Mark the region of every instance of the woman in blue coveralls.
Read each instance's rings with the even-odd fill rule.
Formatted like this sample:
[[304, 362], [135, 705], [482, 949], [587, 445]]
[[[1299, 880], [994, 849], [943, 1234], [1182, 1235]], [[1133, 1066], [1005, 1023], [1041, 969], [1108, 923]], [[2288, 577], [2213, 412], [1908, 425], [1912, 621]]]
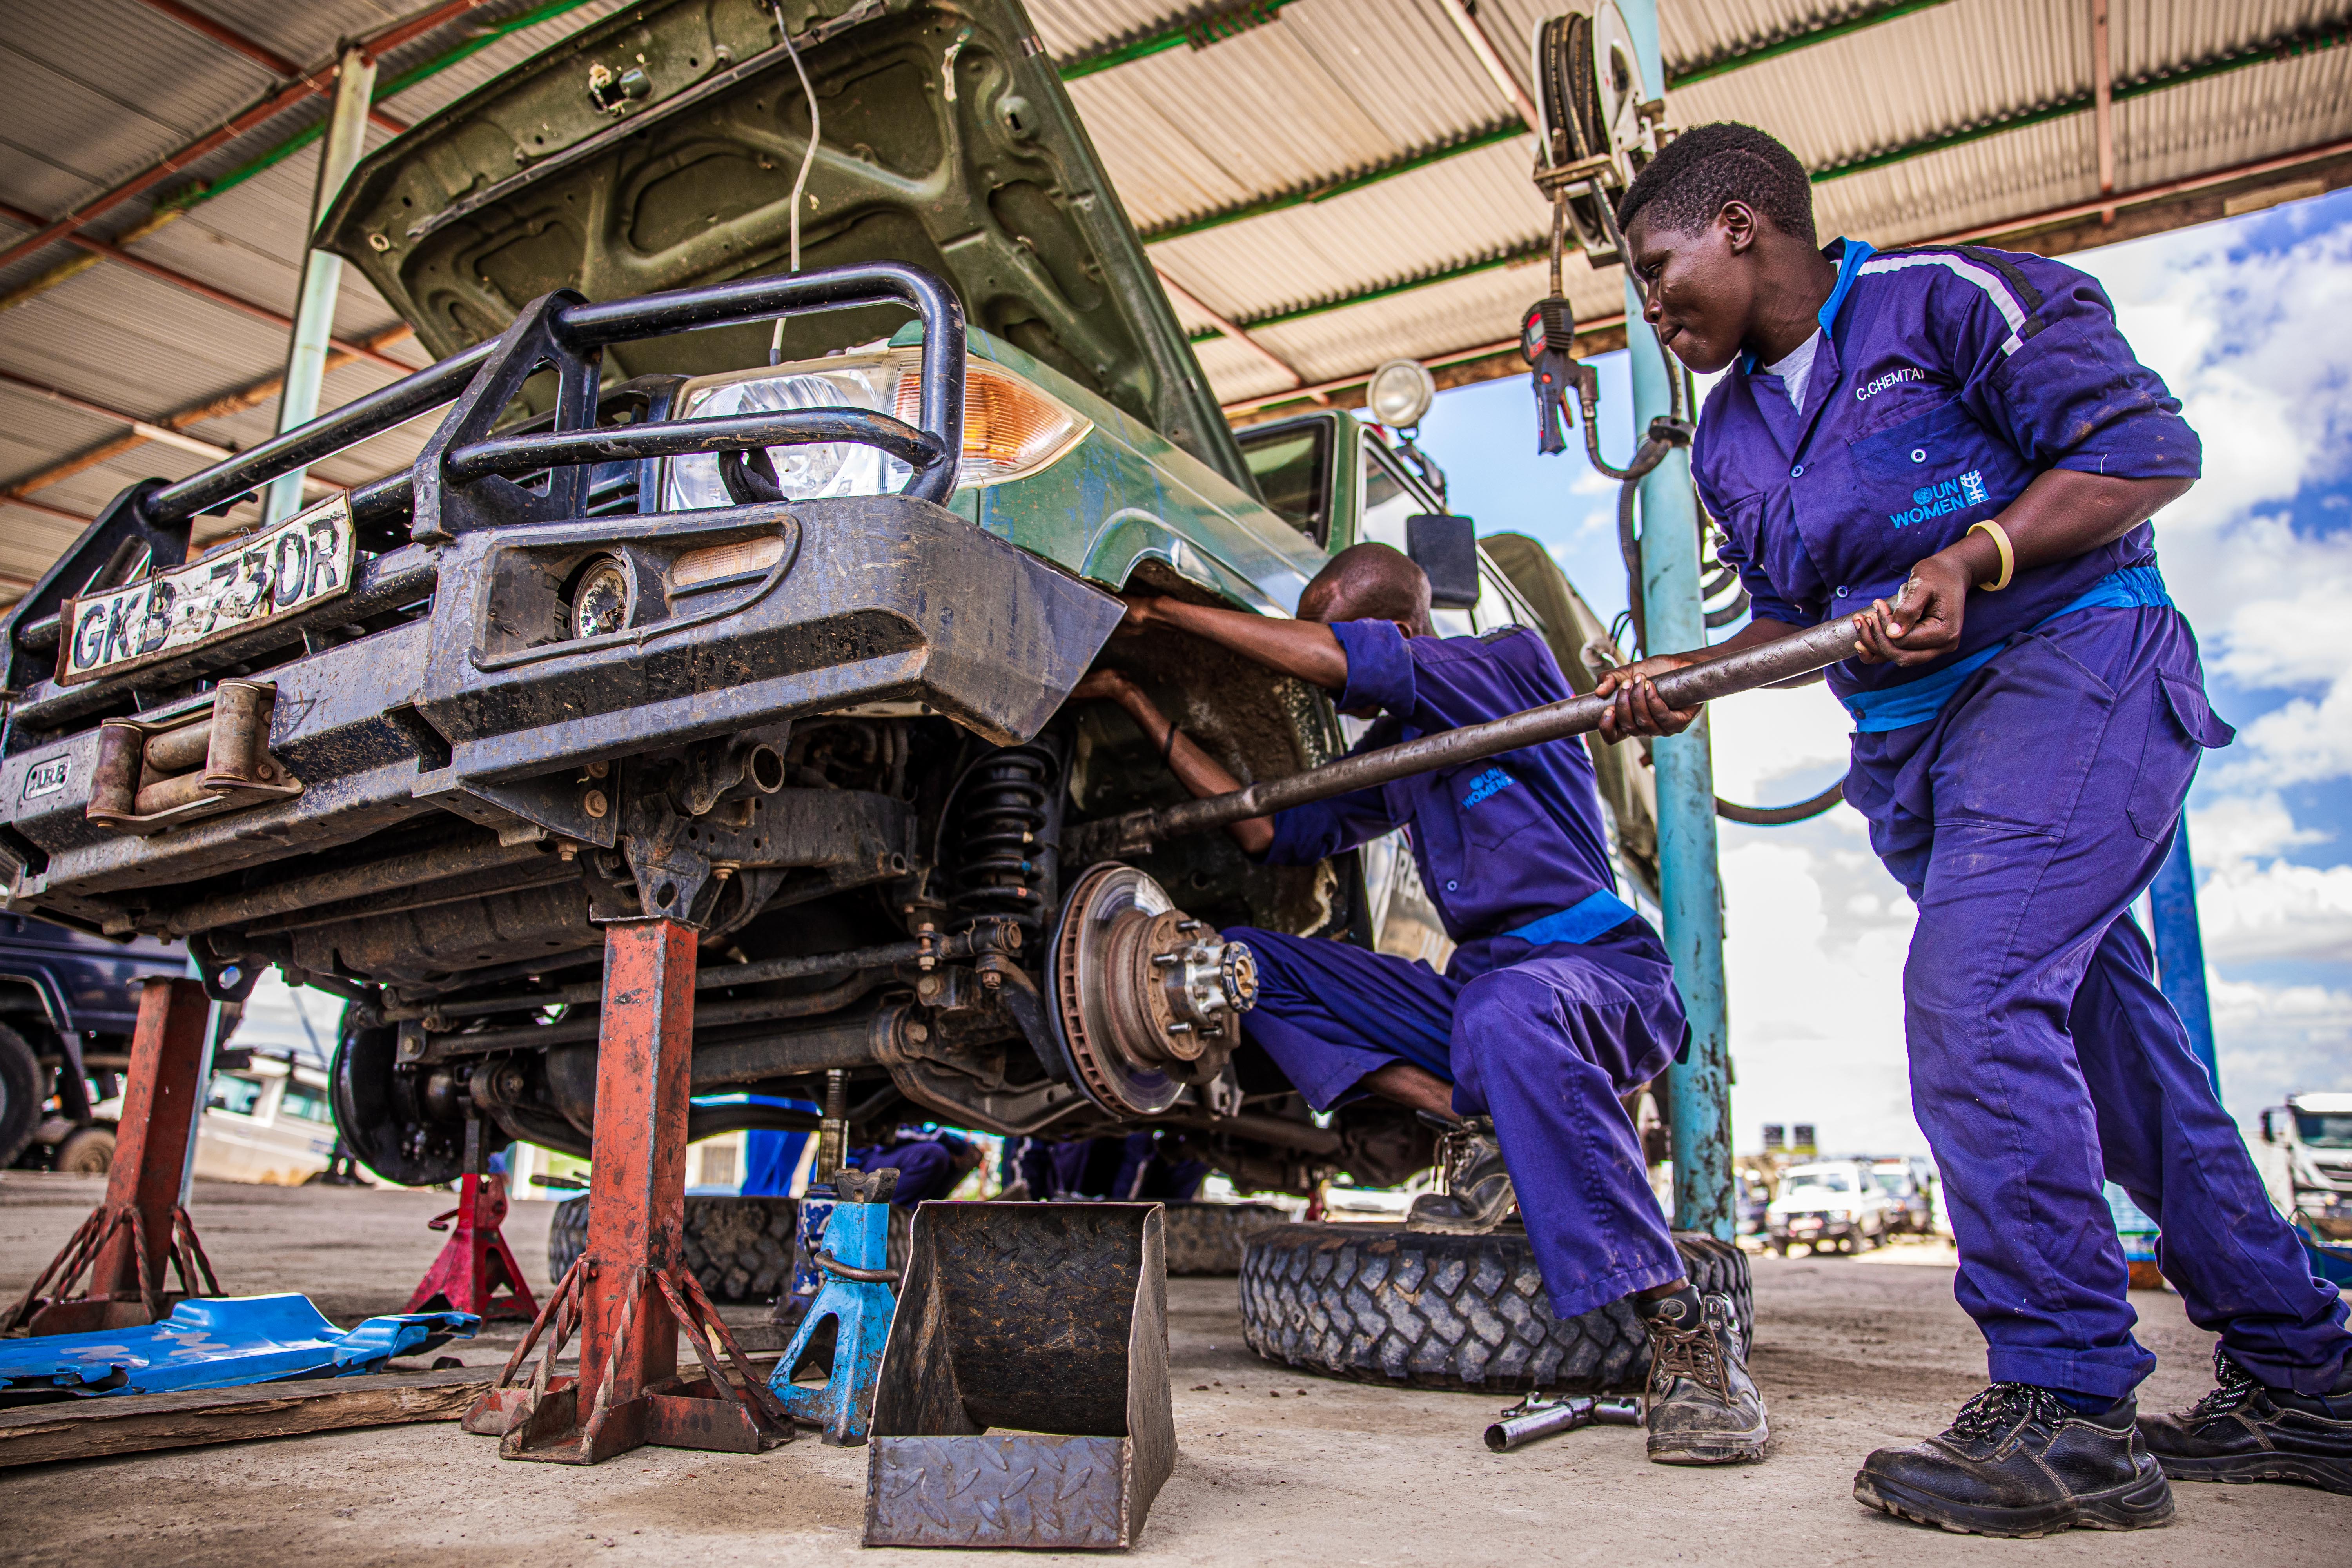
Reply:
[[[2296, 1480], [2352, 1493], [2352, 1344], [2336, 1289], [2315, 1280], [2154, 976], [2148, 943], [2126, 911], [2165, 859], [2200, 751], [2232, 739], [2207, 705], [2194, 637], [2166, 595], [2147, 520], [2198, 477], [2201, 447], [2161, 381], [2135, 359], [2095, 280], [2047, 258], [1957, 245], [1881, 252], [1848, 238], [1817, 250], [1805, 170], [1763, 132], [1727, 123], [1685, 132], [1646, 167], [1620, 205], [1629, 257], [1660, 342], [1695, 372], [1729, 371], [1707, 398], [1695, 445], [1695, 478], [1754, 600], [1752, 624], [1717, 647], [1654, 658], [1610, 676], [1608, 736], [1676, 733], [1696, 716], [1662, 704], [1650, 677], [1860, 611], [1861, 646], [1828, 679], [1856, 723], [1846, 797], [1869, 821], [1874, 847], [1918, 907], [1904, 991], [1915, 1111], [1937, 1156], [1960, 1252], [1957, 1295], [1987, 1337], [1991, 1384], [1938, 1439], [1870, 1455], [1854, 1485], [1863, 1504], [1946, 1528], [2000, 1535], [2162, 1524], [2173, 1512], [2167, 1479]], [[2219, 1331], [2216, 1393], [2179, 1415], [2138, 1418], [2133, 1391], [2155, 1363], [2133, 1337], [2125, 1260], [2102, 1194], [2110, 1177], [2159, 1224], [2161, 1264], [2198, 1325]]]
[[[1654, 931], [1615, 895], [1590, 757], [1570, 739], [1233, 825], [1245, 851], [1270, 863], [1312, 865], [1404, 825], [1423, 879], [1458, 947], [1445, 972], [1339, 942], [1237, 929], [1256, 955], [1260, 990], [1245, 1030], [1319, 1111], [1370, 1092], [1450, 1123], [1474, 1117], [1450, 1195], [1418, 1199], [1409, 1225], [1459, 1233], [1493, 1229], [1517, 1199], [1555, 1312], [1567, 1318], [1631, 1298], [1654, 1342], [1646, 1444], [1659, 1463], [1713, 1464], [1761, 1458], [1769, 1428], [1729, 1299], [1692, 1289], [1649, 1184], [1637, 1136], [1618, 1098], [1662, 1069], [1688, 1037], [1670, 964]], [[1304, 589], [1295, 621], [1160, 598], [1130, 598], [1128, 630], [1164, 627], [1205, 637], [1267, 667], [1332, 691], [1341, 710], [1377, 718], [1359, 750], [1496, 718], [1571, 695], [1542, 637], [1524, 627], [1451, 639], [1431, 635], [1429, 581], [1407, 557], [1382, 544], [1342, 550]], [[1122, 675], [1092, 674], [1073, 696], [1118, 700], [1195, 795], [1227, 793], [1238, 783]]]

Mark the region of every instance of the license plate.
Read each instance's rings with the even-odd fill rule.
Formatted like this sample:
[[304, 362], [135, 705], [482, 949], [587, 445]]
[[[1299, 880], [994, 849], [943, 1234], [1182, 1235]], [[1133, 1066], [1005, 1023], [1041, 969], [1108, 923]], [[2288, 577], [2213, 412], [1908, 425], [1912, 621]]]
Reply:
[[340, 494], [205, 559], [161, 573], [132, 585], [67, 601], [63, 618], [71, 634], [61, 640], [58, 684], [80, 683], [153, 664], [348, 592], [354, 566], [355, 542], [347, 498]]

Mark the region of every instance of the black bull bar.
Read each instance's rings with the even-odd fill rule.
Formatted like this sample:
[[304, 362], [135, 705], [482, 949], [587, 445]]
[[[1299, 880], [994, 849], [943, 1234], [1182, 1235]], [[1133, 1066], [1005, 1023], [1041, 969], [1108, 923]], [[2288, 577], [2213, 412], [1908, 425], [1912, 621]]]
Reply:
[[[128, 488], [0, 624], [9, 713], [0, 772], [0, 878], [17, 899], [117, 931], [153, 899], [109, 895], [181, 883], [343, 844], [438, 806], [501, 832], [527, 828], [609, 847], [615, 823], [583, 813], [563, 769], [871, 700], [919, 700], [994, 741], [1025, 739], [1048, 719], [1119, 618], [1118, 602], [949, 513], [961, 445], [966, 332], [959, 302], [939, 279], [913, 267], [882, 262], [593, 303], [564, 290], [533, 300], [503, 333], [173, 485], [152, 479]], [[410, 468], [349, 492], [352, 522], [381, 547], [358, 556], [346, 591], [124, 670], [65, 685], [54, 679], [67, 603], [186, 563], [193, 522], [269, 480], [454, 403]], [[812, 408], [721, 419], [597, 424], [603, 350], [621, 342], [784, 316], [889, 303], [908, 307], [923, 322], [917, 425], [867, 408]], [[129, 711], [151, 727], [208, 699], [176, 694], [235, 670], [274, 686], [267, 750], [302, 792], [142, 839], [86, 820], [102, 718]], [[838, 440], [877, 447], [909, 468], [898, 494], [800, 501], [773, 498], [689, 512], [586, 515], [592, 465], [639, 463], [641, 497], [658, 458]], [[556, 595], [580, 561], [613, 554], [650, 588], [647, 611], [612, 633], [548, 642], [532, 594]], [[557, 381], [551, 427], [512, 434], [492, 429], [530, 377], [544, 371]], [[686, 591], [679, 557], [731, 550], [753, 564]]]

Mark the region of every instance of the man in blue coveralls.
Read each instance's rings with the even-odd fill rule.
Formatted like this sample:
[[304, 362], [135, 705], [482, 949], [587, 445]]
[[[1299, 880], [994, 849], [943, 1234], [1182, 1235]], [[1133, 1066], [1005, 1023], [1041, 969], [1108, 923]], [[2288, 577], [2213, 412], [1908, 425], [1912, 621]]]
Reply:
[[[1245, 1027], [1318, 1111], [1371, 1092], [1451, 1123], [1471, 1117], [1451, 1194], [1418, 1200], [1411, 1223], [1419, 1228], [1473, 1233], [1494, 1228], [1517, 1202], [1555, 1312], [1567, 1319], [1631, 1297], [1654, 1347], [1647, 1420], [1649, 1457], [1666, 1463], [1722, 1463], [1761, 1457], [1769, 1428], [1729, 1299], [1693, 1289], [1650, 1184], [1637, 1134], [1618, 1098], [1659, 1073], [1688, 1038], [1668, 959], [1654, 930], [1615, 895], [1591, 761], [1580, 741], [1567, 739], [1237, 824], [1231, 830], [1247, 853], [1274, 864], [1313, 864], [1404, 826], [1423, 882], [1458, 945], [1445, 973], [1339, 942], [1237, 929], [1257, 958], [1260, 990]], [[1184, 630], [1334, 693], [1340, 710], [1377, 718], [1358, 750], [1497, 718], [1572, 695], [1541, 636], [1525, 627], [1448, 639], [1431, 635], [1429, 581], [1407, 557], [1382, 544], [1341, 551], [1305, 589], [1294, 621], [1159, 598], [1130, 598], [1127, 626]], [[1238, 783], [1121, 675], [1094, 674], [1074, 695], [1118, 700], [1195, 795], [1223, 794]]]
[[[1961, 1258], [1956, 1292], [1988, 1340], [1990, 1384], [1938, 1439], [1870, 1455], [1854, 1485], [1863, 1504], [1954, 1530], [2008, 1535], [2162, 1524], [2173, 1512], [2166, 1479], [2296, 1480], [2352, 1493], [2352, 1379], [2344, 1302], [2312, 1274], [2155, 979], [2149, 944], [2126, 911], [2166, 858], [2200, 752], [2233, 738], [2208, 707], [2194, 636], [2167, 597], [2147, 520], [2197, 479], [2201, 447], [2161, 381], [2135, 359], [2095, 280], [2047, 258], [1957, 245], [1880, 252], [1850, 238], [1816, 247], [1806, 171], [1777, 141], [1743, 125], [1685, 132], [1646, 167], [1620, 205], [1631, 263], [1662, 343], [1695, 372], [1729, 371], [1706, 401], [1695, 444], [1696, 481], [1754, 601], [1751, 625], [1716, 647], [1651, 658], [1605, 679], [1610, 735], [1675, 733], [1696, 716], [1662, 704], [1650, 678], [1860, 610], [1862, 646], [1828, 679], [1856, 723], [1845, 797], [1869, 822], [1874, 847], [1918, 907], [1904, 989], [1915, 1111], [1937, 1156]], [[2154, 1364], [2140, 1344], [2102, 1178], [2116, 1181], [2161, 1226], [2160, 1263], [2197, 1324], [2219, 1331], [2216, 1392], [2179, 1415], [2137, 1418], [2134, 1390]]]

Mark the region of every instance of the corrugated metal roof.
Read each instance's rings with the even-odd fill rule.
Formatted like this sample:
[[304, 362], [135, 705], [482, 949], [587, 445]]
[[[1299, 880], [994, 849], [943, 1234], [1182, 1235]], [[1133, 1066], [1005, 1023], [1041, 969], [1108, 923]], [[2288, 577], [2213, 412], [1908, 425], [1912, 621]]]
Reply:
[[[1445, 357], [1507, 339], [1542, 285], [1546, 208], [1527, 179], [1532, 142], [1439, 0], [1274, 0], [1271, 19], [1234, 31], [1236, 0], [1031, 0], [1031, 15], [1159, 268], [1314, 384], [1342, 383], [1391, 356]], [[1736, 118], [1769, 129], [1816, 170], [1820, 226], [1889, 246], [1994, 225], [2098, 199], [2089, 0], [1661, 0], [1671, 123]], [[12, 91], [0, 147], [0, 203], [44, 218], [75, 207], [285, 87], [257, 63], [135, 0], [0, 0], [0, 47]], [[2116, 186], [2126, 194], [2352, 139], [2352, 0], [2113, 0]], [[106, 260], [0, 312], [0, 369], [152, 421], [271, 379], [285, 357], [283, 329]], [[315, 145], [252, 168], [324, 118], [326, 100], [312, 94], [96, 221], [93, 236], [120, 241], [194, 185], [229, 186], [127, 247], [132, 253], [281, 314], [292, 310], [316, 163]], [[488, 45], [383, 100], [384, 112], [414, 122], [625, 1], [492, 0], [388, 54], [378, 79], [388, 85], [490, 32]], [[329, 61], [338, 43], [418, 14], [422, 0], [184, 0], [307, 70]], [[122, 425], [0, 385], [0, 489], [121, 436]], [[151, 443], [37, 490], [42, 506], [89, 514], [132, 479], [192, 472], [199, 456]], [[72, 522], [0, 500], [0, 598], [43, 568], [76, 531]], [[1197, 346], [1211, 382], [1229, 402], [1286, 391], [1288, 378], [1244, 344], [1213, 337]], [[1531, 29], [1570, 0], [1479, 0], [1475, 14], [1522, 87]], [[322, 465], [320, 478], [349, 484], [410, 460], [423, 436], [412, 428]], [[341, 339], [362, 342], [397, 325], [384, 303], [348, 268], [335, 321]], [[274, 398], [189, 426], [190, 436], [240, 447], [274, 430]], [[1580, 317], [1608, 317], [1622, 308], [1618, 277], [1570, 258], [1568, 283]], [[54, 244], [0, 268], [0, 300], [82, 255]], [[330, 374], [328, 405], [388, 383], [397, 372], [362, 359]], [[1220, 16], [1219, 40], [1195, 48], [1181, 31]], [[404, 364], [424, 360], [406, 339], [383, 351]], [[0, 246], [27, 232], [0, 215]]]

